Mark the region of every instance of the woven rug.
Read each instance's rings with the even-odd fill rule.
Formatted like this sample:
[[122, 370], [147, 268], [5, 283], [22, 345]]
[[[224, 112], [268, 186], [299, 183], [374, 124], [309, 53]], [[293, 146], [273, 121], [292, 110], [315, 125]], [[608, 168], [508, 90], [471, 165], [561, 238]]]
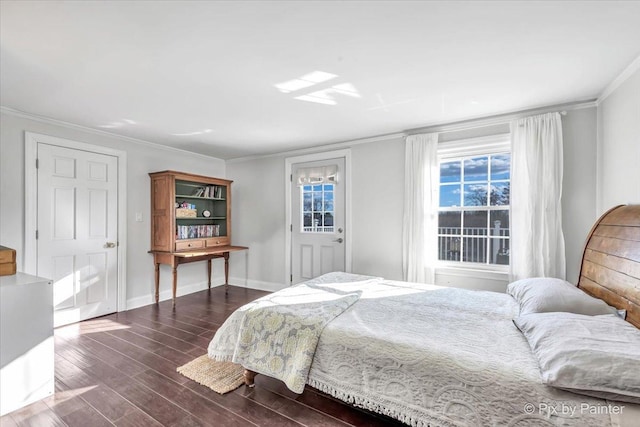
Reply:
[[244, 383], [243, 374], [244, 370], [242, 366], [231, 362], [220, 362], [212, 360], [205, 354], [184, 365], [177, 368], [177, 372], [194, 381], [211, 389], [220, 394], [224, 394], [237, 388]]

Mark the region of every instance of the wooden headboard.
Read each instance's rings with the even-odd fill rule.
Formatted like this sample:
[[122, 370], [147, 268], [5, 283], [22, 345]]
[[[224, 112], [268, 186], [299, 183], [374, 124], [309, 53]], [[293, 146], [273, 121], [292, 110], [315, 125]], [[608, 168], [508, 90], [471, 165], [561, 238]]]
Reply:
[[627, 320], [640, 329], [640, 205], [624, 205], [615, 207], [603, 214], [592, 228], [586, 242], [578, 285], [583, 290], [589, 294], [600, 299], [617, 308], [627, 310]]

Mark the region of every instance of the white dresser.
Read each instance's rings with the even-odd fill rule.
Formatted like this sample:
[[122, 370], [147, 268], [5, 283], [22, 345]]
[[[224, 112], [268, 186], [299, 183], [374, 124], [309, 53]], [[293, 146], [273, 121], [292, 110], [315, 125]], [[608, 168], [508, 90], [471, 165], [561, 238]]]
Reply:
[[53, 286], [50, 280], [22, 273], [0, 277], [0, 416], [53, 394], [54, 390], [54, 349], [53, 326]]

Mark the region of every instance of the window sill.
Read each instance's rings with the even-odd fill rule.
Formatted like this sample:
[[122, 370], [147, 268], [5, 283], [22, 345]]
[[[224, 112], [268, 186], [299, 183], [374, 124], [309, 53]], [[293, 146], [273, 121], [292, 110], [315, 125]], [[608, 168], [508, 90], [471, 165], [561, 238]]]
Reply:
[[491, 266], [477, 265], [465, 266], [454, 264], [442, 263], [437, 265], [436, 266], [435, 270], [436, 275], [441, 274], [452, 276], [493, 280], [504, 281], [508, 281], [509, 277], [508, 266]]

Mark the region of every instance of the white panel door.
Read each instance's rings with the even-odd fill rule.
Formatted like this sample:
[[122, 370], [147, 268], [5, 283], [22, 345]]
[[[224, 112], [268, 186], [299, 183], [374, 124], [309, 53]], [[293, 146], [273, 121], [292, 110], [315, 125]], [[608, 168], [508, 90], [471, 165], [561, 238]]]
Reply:
[[[295, 284], [332, 271], [345, 271], [345, 190], [346, 184], [345, 161], [344, 157], [326, 160], [293, 164], [292, 169], [294, 180], [291, 193], [292, 219], [292, 257], [291, 264], [292, 268], [291, 283]], [[338, 182], [334, 184], [328, 183], [298, 186], [295, 180], [298, 170], [302, 168], [313, 168], [337, 165], [338, 175]]]
[[115, 312], [117, 307], [117, 250], [117, 166], [117, 158], [113, 156], [38, 143], [38, 207], [37, 272], [39, 276], [51, 278], [54, 284], [54, 327]]

